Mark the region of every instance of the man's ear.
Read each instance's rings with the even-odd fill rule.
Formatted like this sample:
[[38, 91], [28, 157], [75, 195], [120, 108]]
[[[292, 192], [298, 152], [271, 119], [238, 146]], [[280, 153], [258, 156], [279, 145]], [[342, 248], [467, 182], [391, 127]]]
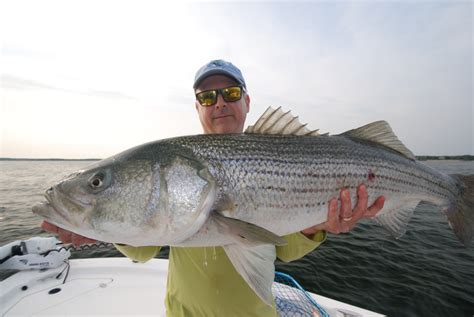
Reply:
[[250, 108], [250, 98], [248, 94], [245, 94], [245, 95], [244, 99], [246, 103], [247, 113], [249, 112]]

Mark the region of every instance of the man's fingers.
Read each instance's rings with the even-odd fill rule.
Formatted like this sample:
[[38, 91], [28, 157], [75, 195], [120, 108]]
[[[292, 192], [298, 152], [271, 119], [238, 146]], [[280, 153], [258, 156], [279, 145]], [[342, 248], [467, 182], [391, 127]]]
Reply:
[[353, 217], [357, 219], [359, 219], [363, 217], [367, 210], [368, 206], [368, 195], [366, 187], [364, 184], [363, 184], [358, 187], [357, 194], [358, 198], [357, 203], [353, 211]]
[[93, 244], [97, 243], [97, 240], [92, 239], [84, 237], [83, 244]]
[[49, 232], [53, 233], [57, 233], [59, 228], [56, 226], [46, 221], [43, 221], [41, 225], [41, 228], [46, 231]]
[[46, 231], [57, 234], [59, 238], [63, 243], [71, 243], [75, 246], [79, 246], [85, 244], [93, 244], [97, 242], [96, 240], [87, 238], [87, 237], [82, 236], [61, 228], [46, 221], [42, 221], [41, 228]]
[[373, 217], [383, 208], [385, 200], [384, 196], [381, 196], [377, 198], [373, 205], [369, 207], [364, 215], [366, 217]]
[[349, 232], [352, 228], [354, 225], [354, 220], [347, 221], [341, 220], [340, 225], [339, 223], [340, 231], [340, 232], [345, 233]]
[[338, 209], [338, 202], [336, 198], [334, 198], [329, 201], [328, 219], [326, 223], [326, 231], [336, 234], [339, 234], [340, 232], [339, 212]]
[[340, 193], [341, 207], [341, 212], [340, 217], [348, 219], [352, 218], [352, 205], [349, 191], [347, 188], [343, 188]]
[[71, 237], [71, 243], [76, 247], [81, 245], [82, 244], [83, 237], [75, 234], [72, 234]]
[[96, 242], [96, 241], [76, 234], [72, 234], [71, 238], [72, 240], [72, 244], [76, 247], [85, 244], [91, 244]]
[[340, 209], [338, 207], [338, 203], [336, 199], [332, 199], [329, 203], [328, 220], [324, 223], [325, 229], [328, 232], [338, 234], [342, 232], [349, 232], [357, 223], [362, 217], [373, 217], [383, 208], [385, 200], [383, 196], [378, 197], [374, 204], [368, 208], [368, 193], [365, 184], [360, 184], [357, 190], [358, 199], [355, 208], [352, 210], [351, 204], [350, 193], [348, 189], [342, 189], [340, 192], [340, 198], [341, 202]]
[[[73, 235], [73, 243], [75, 246], [79, 246], [85, 244], [93, 244], [97, 242], [96, 240], [90, 239], [86, 237], [80, 235], [74, 234]], [[75, 242], [76, 240], [76, 244], [74, 244]]]
[[58, 235], [60, 240], [64, 243], [71, 243], [72, 241], [72, 233], [69, 231], [59, 228], [58, 229], [57, 233]]

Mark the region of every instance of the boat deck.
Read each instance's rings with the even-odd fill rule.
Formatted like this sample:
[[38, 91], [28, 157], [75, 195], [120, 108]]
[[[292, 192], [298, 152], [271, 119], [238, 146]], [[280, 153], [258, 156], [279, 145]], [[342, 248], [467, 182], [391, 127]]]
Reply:
[[[24, 316], [81, 315], [102, 315], [165, 316], [164, 300], [166, 288], [168, 261], [163, 259], [154, 259], [144, 264], [134, 263], [126, 258], [97, 258], [93, 259], [80, 259], [70, 260], [69, 273], [65, 264], [57, 268], [43, 271], [23, 271], [8, 278], [0, 283], [0, 316]], [[384, 316], [355, 306], [310, 293], [316, 300], [332, 317], [345, 316]]]

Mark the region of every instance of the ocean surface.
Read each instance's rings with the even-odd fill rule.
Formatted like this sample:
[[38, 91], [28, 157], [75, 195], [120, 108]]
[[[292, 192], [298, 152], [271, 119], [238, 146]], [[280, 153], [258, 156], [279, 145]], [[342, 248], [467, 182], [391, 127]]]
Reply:
[[[291, 263], [277, 263], [277, 269], [290, 274], [308, 290], [332, 298], [391, 316], [474, 316], [474, 245], [468, 248], [463, 247], [451, 231], [442, 213], [428, 205], [420, 205], [410, 223], [407, 234], [397, 240], [389, 236], [384, 229], [368, 221], [361, 223], [350, 234], [330, 235], [325, 243], [313, 252], [302, 259]], [[67, 174], [93, 163], [89, 161], [0, 161], [0, 245], [16, 240], [40, 235], [49, 236], [39, 228], [40, 219], [31, 212], [31, 206], [43, 200], [43, 191]], [[424, 163], [446, 173], [474, 174], [474, 161], [428, 161]], [[122, 256], [112, 247], [104, 247], [73, 252], [73, 258]], [[159, 257], [167, 257], [166, 248]]]

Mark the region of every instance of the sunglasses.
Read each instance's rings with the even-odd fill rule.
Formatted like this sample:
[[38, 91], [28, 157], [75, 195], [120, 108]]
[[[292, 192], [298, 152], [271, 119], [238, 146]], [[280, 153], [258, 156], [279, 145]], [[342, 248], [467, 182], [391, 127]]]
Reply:
[[196, 98], [203, 107], [209, 107], [215, 105], [217, 102], [219, 92], [226, 102], [234, 102], [240, 100], [242, 97], [242, 92], [246, 90], [241, 86], [233, 86], [225, 88], [204, 91], [196, 94]]

